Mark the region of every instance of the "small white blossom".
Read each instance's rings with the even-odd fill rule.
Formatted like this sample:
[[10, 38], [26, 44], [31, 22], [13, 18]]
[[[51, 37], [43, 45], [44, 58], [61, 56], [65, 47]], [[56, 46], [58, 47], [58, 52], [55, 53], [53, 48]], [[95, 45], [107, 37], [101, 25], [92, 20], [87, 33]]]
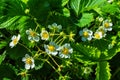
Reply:
[[53, 25], [48, 25], [48, 28], [52, 30], [54, 30], [58, 32], [62, 29], [62, 26], [61, 25], [57, 25], [56, 23], [51, 24]]
[[25, 64], [25, 69], [30, 69], [31, 67], [31, 69], [35, 67], [34, 60], [34, 59], [27, 54], [26, 53], [25, 57], [22, 58], [22, 60]]
[[54, 43], [55, 42], [50, 42], [49, 45], [44, 45], [45, 51], [49, 54], [54, 55], [54, 56], [58, 54], [57, 50], [59, 46]]
[[39, 34], [31, 29], [27, 30], [26, 29], [26, 33], [28, 36], [28, 40], [33, 41], [39, 42], [38, 41], [40, 40], [39, 35]]
[[112, 31], [112, 27], [113, 25], [109, 20], [105, 20], [104, 22], [103, 20], [103, 27], [104, 27], [106, 31]]
[[87, 28], [82, 29], [84, 30], [79, 31], [79, 35], [82, 36], [82, 39], [80, 40], [84, 41], [89, 40], [89, 42], [92, 38], [93, 31], [92, 33], [92, 31], [87, 29]]
[[44, 30], [42, 30], [40, 35], [42, 40], [48, 40], [49, 39], [49, 35], [48, 31]]
[[102, 37], [102, 32], [98, 31], [97, 30], [94, 34], [93, 38], [97, 39], [101, 39], [103, 36]]
[[97, 32], [101, 32], [102, 33], [102, 37], [105, 37], [106, 36], [106, 32], [107, 32], [103, 26], [100, 26], [97, 30]]
[[12, 43], [11, 41], [9, 45], [12, 49], [16, 44], [17, 46], [17, 44], [20, 39], [20, 34], [18, 34], [18, 36], [13, 35], [12, 39], [11, 37]]
[[103, 17], [97, 17], [97, 19], [100, 23], [101, 22], [104, 20]]
[[62, 58], [70, 58], [70, 53], [73, 53], [73, 49], [71, 47], [69, 43], [64, 44], [63, 46], [59, 47], [58, 51], [59, 49], [59, 56]]

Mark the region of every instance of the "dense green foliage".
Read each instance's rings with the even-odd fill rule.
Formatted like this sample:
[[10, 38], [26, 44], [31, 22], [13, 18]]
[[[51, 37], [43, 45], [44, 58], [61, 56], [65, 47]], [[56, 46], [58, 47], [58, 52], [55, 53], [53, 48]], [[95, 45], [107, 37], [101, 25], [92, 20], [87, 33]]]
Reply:
[[[120, 54], [120, 1], [116, 0], [112, 1], [113, 0], [1, 0], [0, 3], [0, 80], [120, 80], [120, 60], [119, 58]], [[25, 68], [26, 64], [30, 65], [30, 69], [27, 65]]]

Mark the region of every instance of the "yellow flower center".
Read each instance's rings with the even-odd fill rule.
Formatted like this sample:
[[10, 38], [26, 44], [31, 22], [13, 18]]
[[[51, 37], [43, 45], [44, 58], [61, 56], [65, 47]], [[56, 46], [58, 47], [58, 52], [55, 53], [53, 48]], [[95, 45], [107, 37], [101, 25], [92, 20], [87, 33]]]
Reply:
[[55, 49], [56, 48], [52, 45], [49, 45], [48, 48], [52, 53]]
[[18, 41], [18, 38], [16, 38], [13, 40], [13, 44], [16, 45]]
[[32, 62], [31, 58], [27, 58], [26, 60], [26, 64], [32, 64]]
[[109, 23], [107, 21], [105, 24], [104, 22], [104, 26], [107, 28], [109, 28]]
[[93, 36], [97, 39], [100, 39], [100, 34], [97, 33]]
[[89, 35], [87, 31], [85, 31], [84, 33], [83, 31], [83, 36], [86, 37], [90, 36]]
[[63, 54], [67, 55], [69, 53], [69, 49], [68, 48], [64, 48], [62, 51]]
[[46, 32], [43, 32], [42, 35], [43, 38], [48, 38], [49, 36], [50, 35]]
[[32, 31], [30, 31], [30, 35], [33, 37], [37, 36], [36, 35], [36, 32]]

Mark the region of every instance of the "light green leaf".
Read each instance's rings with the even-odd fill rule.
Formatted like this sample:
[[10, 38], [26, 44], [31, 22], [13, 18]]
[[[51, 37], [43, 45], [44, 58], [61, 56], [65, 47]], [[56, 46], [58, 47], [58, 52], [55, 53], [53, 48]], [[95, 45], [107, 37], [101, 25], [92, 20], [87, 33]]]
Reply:
[[69, 1], [70, 0], [62, 0], [62, 6], [65, 6]]
[[97, 63], [96, 74], [96, 79], [94, 80], [110, 80], [111, 75], [110, 70], [109, 66], [110, 68], [110, 66], [108, 62], [106, 61], [102, 61], [104, 62], [99, 62]]
[[70, 11], [66, 8], [64, 8], [63, 11], [63, 15], [67, 17], [70, 17]]
[[21, 0], [23, 3], [28, 4], [26, 3], [30, 0]]
[[71, 7], [75, 12], [78, 17], [80, 9], [80, 4], [81, 0], [71, 0], [71, 4], [70, 2]]
[[92, 13], [83, 13], [81, 18], [82, 19], [78, 20], [78, 24], [76, 24], [80, 27], [86, 27], [84, 26], [88, 25], [94, 20], [93, 15]]
[[4, 53], [0, 55], [0, 66], [1, 64], [4, 60], [6, 56], [6, 50]]
[[107, 0], [88, 0], [88, 2], [85, 7], [86, 9], [90, 10], [96, 8], [100, 7], [98, 6], [103, 6], [100, 4], [102, 4]]

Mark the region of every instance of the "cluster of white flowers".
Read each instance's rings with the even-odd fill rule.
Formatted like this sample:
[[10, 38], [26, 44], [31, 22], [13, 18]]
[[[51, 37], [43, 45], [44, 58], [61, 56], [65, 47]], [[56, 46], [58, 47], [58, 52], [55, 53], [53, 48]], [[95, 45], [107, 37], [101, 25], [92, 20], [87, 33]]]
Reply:
[[88, 41], [86, 40], [90, 41], [92, 38], [97, 39], [101, 39], [106, 36], [106, 32], [108, 31], [112, 31], [112, 27], [113, 25], [110, 20], [107, 19], [102, 22], [103, 19], [101, 17], [100, 20], [102, 23], [102, 24], [96, 31], [96, 33], [95, 31], [93, 35], [93, 31], [86, 28], [84, 28], [84, 29], [79, 31], [79, 35], [82, 36], [81, 40], [84, 41]]
[[73, 53], [73, 49], [71, 47], [69, 43], [65, 43], [63, 46], [59, 46], [53, 42], [50, 42], [49, 45], [44, 45], [44, 46], [46, 53], [56, 56], [55, 55], [59, 54], [58, 55], [62, 58], [70, 58], [70, 54]]
[[26, 34], [28, 35], [28, 40], [38, 42], [40, 39], [39, 37], [41, 36], [41, 40], [48, 40], [49, 38], [49, 34], [47, 30], [42, 30], [40, 34], [39, 34], [35, 31], [30, 28], [29, 30], [26, 30]]
[[[69, 43], [65, 43], [64, 45], [60, 46], [55, 43], [55, 42], [50, 40], [49, 44], [45, 45], [47, 44], [44, 44], [45, 51], [47, 54], [54, 55], [52, 56], [58, 55], [62, 58], [70, 58], [70, 54], [73, 53], [73, 49], [71, 47]], [[28, 40], [32, 42], [39, 42], [41, 36], [41, 40], [45, 40], [45, 41], [49, 40], [50, 36], [50, 33], [44, 28], [42, 29], [40, 34], [36, 32], [37, 31], [31, 29], [30, 27], [27, 31], [26, 29], [26, 33], [28, 36]], [[22, 58], [22, 60], [25, 64], [25, 69], [29, 70], [27, 69], [33, 69], [35, 67], [34, 58], [30, 56], [27, 54], [24, 55], [26, 56]], [[48, 28], [52, 31], [53, 35], [55, 32], [59, 32], [62, 28], [62, 27], [61, 25], [57, 25], [56, 23], [51, 24], [53, 25], [48, 25]], [[19, 36], [15, 36], [15, 35], [11, 38], [12, 42], [11, 41], [9, 45], [12, 49], [16, 44], [17, 46], [17, 44], [20, 39], [20, 34], [17, 35]], [[72, 40], [74, 35], [75, 34], [71, 33], [70, 34], [69, 38]]]

